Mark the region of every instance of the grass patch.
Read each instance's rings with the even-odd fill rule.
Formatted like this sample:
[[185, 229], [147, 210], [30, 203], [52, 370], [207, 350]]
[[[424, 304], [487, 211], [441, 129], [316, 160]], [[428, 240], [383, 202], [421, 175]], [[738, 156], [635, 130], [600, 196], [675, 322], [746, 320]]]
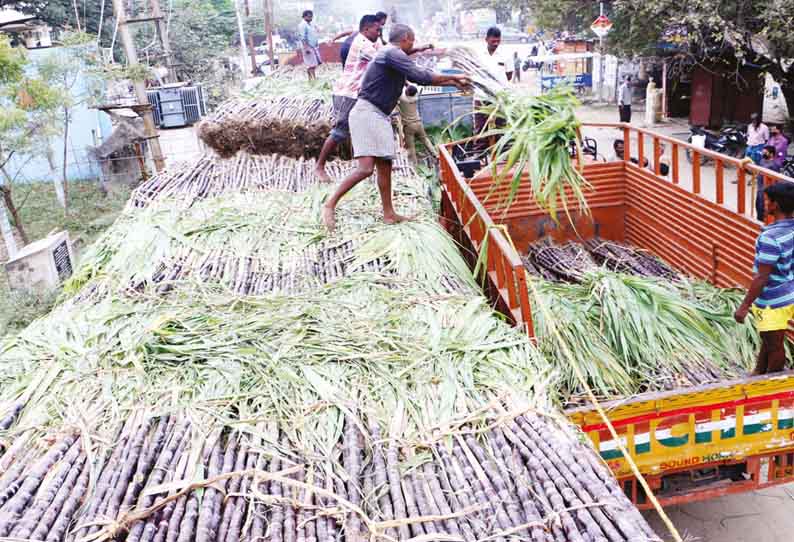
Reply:
[[[81, 181], [69, 184], [70, 207], [67, 215], [57, 202], [53, 184], [49, 182], [34, 183], [14, 186], [14, 201], [20, 208], [21, 219], [32, 243], [54, 231], [68, 230], [78, 258], [81, 250], [90, 244], [106, 229], [111, 225], [122, 210], [130, 194], [130, 188], [115, 185], [106, 196], [100, 190], [97, 182]], [[3, 269], [0, 279], [0, 337], [16, 334], [37, 318], [49, 312], [54, 306], [58, 291], [44, 292], [10, 292], [7, 277]]]

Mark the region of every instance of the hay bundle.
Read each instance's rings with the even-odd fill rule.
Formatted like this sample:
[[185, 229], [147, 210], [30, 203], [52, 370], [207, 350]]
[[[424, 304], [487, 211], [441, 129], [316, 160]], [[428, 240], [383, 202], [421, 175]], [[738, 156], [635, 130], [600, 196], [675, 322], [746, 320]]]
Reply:
[[257, 154], [268, 154], [275, 153], [296, 158], [317, 157], [332, 127], [333, 111], [331, 104], [321, 99], [296, 97], [273, 100], [233, 100], [221, 106], [218, 111], [198, 125], [198, 136], [222, 157], [229, 157], [241, 151]]

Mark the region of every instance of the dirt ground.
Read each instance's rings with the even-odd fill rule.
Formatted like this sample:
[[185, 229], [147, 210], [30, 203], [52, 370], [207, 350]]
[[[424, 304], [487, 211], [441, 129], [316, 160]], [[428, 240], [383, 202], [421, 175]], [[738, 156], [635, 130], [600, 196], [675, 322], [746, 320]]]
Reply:
[[[794, 483], [749, 493], [728, 496], [703, 502], [670, 507], [666, 511], [682, 536], [706, 542], [790, 542], [794, 536]], [[660, 517], [654, 512], [646, 512], [644, 515], [655, 530], [665, 540], [672, 540]]]

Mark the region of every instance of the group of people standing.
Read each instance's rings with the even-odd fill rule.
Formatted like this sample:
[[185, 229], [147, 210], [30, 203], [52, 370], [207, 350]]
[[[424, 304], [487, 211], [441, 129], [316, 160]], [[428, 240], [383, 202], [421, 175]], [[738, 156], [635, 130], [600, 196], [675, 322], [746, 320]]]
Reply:
[[[334, 126], [323, 147], [314, 172], [321, 181], [331, 182], [324, 165], [340, 144], [350, 139], [357, 166], [340, 184], [322, 208], [322, 220], [329, 230], [335, 230], [335, 209], [340, 199], [356, 185], [376, 172], [385, 223], [396, 223], [409, 219], [398, 214], [393, 207], [391, 183], [392, 162], [397, 152], [390, 116], [402, 99], [410, 131], [412, 122], [418, 121], [418, 115], [410, 115], [415, 109], [416, 89], [406, 85], [407, 81], [419, 85], [447, 85], [467, 89], [470, 80], [464, 75], [438, 73], [418, 66], [410, 56], [432, 48], [432, 46], [415, 47], [415, 34], [408, 25], [392, 24], [387, 41], [383, 39], [383, 28], [387, 20], [385, 12], [361, 17], [358, 30], [340, 34], [335, 38], [348, 37], [343, 46], [343, 72], [333, 87]], [[316, 31], [306, 31], [306, 26], [311, 27], [312, 12], [305, 12], [300, 28], [304, 59], [310, 78], [314, 77], [313, 69], [320, 63], [317, 51]]]
[[[766, 125], [756, 112], [751, 117], [751, 121], [747, 129], [747, 145], [746, 156], [762, 167], [779, 173], [783, 167], [786, 158], [789, 141], [782, 132], [780, 126], [774, 124]], [[763, 176], [759, 175], [756, 180], [757, 184], [756, 210], [757, 218], [763, 222], [766, 216], [763, 193], [765, 181]]]

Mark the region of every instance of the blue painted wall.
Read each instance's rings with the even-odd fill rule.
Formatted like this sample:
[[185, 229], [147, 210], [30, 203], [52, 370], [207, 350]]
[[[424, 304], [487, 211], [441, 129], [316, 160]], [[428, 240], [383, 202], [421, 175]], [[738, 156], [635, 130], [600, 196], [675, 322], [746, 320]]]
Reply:
[[[95, 145], [93, 133], [96, 132], [98, 143], [111, 134], [112, 128], [108, 115], [90, 107], [92, 103], [83, 103], [88, 92], [89, 82], [85, 80], [78, 80], [71, 91], [75, 104], [71, 110], [71, 119], [69, 130], [67, 160], [67, 173], [70, 180], [94, 179], [99, 177], [99, 164], [92, 160], [87, 152], [87, 147]], [[28, 156], [11, 159], [9, 171], [14, 172], [20, 171], [17, 182], [51, 181], [53, 177], [46, 154], [46, 149], [42, 149], [40, 154], [32, 158]], [[27, 51], [31, 65], [55, 55], [63, 55], [70, 54], [69, 49], [58, 47], [33, 49]], [[56, 178], [60, 179], [63, 163], [63, 136], [54, 136], [50, 139], [55, 166]]]

